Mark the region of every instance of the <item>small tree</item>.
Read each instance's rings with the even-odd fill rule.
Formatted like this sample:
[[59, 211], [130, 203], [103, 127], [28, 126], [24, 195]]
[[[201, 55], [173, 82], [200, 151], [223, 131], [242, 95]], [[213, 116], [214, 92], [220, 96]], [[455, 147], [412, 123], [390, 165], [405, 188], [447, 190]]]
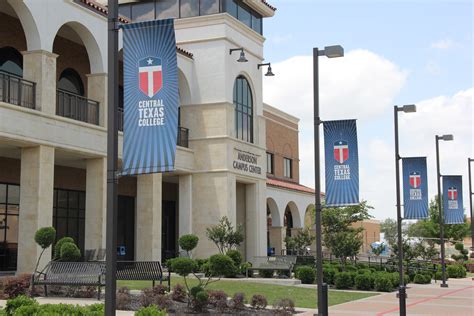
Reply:
[[229, 250], [234, 249], [242, 243], [244, 239], [244, 237], [242, 225], [238, 225], [235, 229], [232, 224], [226, 216], [225, 216], [220, 219], [218, 224], [210, 227], [206, 228], [206, 235], [209, 240], [215, 243], [216, 246], [221, 254], [226, 254]]
[[453, 259], [461, 263], [462, 263], [467, 260], [468, 260], [468, 250], [463, 247], [465, 246], [461, 243], [456, 243], [455, 245], [455, 249], [460, 253], [458, 254], [454, 254], [451, 256], [452, 258]]
[[199, 239], [196, 235], [192, 234], [188, 234], [180, 237], [178, 242], [180, 247], [184, 250], [185, 250], [188, 256], [188, 257], [192, 258], [192, 254], [191, 251], [197, 246]]
[[303, 252], [306, 251], [307, 247], [309, 247], [315, 239], [315, 236], [312, 235], [309, 228], [307, 228], [300, 231], [299, 231], [297, 235], [293, 237], [286, 237], [285, 240], [287, 250], [294, 250]]
[[52, 227], [44, 227], [35, 232], [35, 236], [34, 238], [36, 243], [42, 248], [42, 250], [39, 256], [35, 267], [36, 272], [41, 258], [45, 250], [53, 244], [55, 239], [56, 234], [56, 230]]

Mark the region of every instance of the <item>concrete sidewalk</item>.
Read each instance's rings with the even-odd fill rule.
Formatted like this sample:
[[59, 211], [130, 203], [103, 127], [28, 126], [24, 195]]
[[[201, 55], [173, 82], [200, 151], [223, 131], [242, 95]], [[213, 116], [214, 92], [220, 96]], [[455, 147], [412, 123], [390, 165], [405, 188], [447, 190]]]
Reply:
[[[474, 315], [474, 281], [470, 278], [462, 279], [448, 279], [449, 288], [441, 288], [439, 282], [425, 285], [413, 284], [409, 284], [407, 291], [408, 296], [407, 301], [407, 315], [416, 316], [420, 315], [441, 316], [470, 316]], [[396, 297], [396, 292], [389, 293], [337, 305], [330, 307], [329, 312], [331, 316], [363, 315], [368, 316], [372, 315], [377, 316], [392, 316], [399, 315], [399, 301]]]

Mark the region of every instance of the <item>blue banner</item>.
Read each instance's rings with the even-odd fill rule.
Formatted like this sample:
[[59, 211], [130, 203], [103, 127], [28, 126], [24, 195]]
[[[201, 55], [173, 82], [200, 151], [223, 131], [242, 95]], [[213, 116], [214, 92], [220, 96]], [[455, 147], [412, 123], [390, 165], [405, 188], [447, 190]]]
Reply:
[[402, 159], [403, 173], [403, 184], [404, 206], [404, 219], [423, 219], [428, 217], [428, 192], [427, 169], [426, 157], [411, 157]]
[[178, 75], [174, 26], [172, 19], [123, 24], [124, 78], [124, 120], [123, 175], [165, 172], [174, 170], [177, 137], [179, 97], [178, 92]]
[[443, 184], [443, 200], [444, 216], [445, 224], [464, 224], [463, 194], [462, 196], [462, 176], [442, 176]]
[[359, 204], [359, 175], [357, 134], [356, 120], [340, 120], [338, 121], [324, 121], [325, 160], [326, 206], [341, 206]]

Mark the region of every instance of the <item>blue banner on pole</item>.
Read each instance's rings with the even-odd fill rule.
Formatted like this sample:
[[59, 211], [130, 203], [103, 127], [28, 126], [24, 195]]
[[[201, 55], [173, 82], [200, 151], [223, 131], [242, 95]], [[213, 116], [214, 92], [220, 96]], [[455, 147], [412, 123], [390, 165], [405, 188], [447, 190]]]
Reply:
[[324, 127], [325, 153], [325, 172], [326, 194], [325, 202], [327, 206], [341, 206], [359, 204], [359, 175], [357, 134], [356, 120], [339, 120], [337, 121], [326, 121], [323, 123]]
[[402, 159], [403, 173], [403, 184], [404, 206], [404, 219], [423, 219], [428, 217], [428, 192], [427, 169], [426, 157], [411, 157]]
[[124, 69], [124, 137], [122, 174], [127, 175], [165, 172], [174, 170], [177, 137], [179, 97], [178, 92], [178, 75], [174, 26], [172, 19], [167, 19], [127, 24], [123, 25]]
[[463, 194], [462, 196], [462, 176], [443, 176], [443, 198], [444, 218], [445, 224], [464, 224]]

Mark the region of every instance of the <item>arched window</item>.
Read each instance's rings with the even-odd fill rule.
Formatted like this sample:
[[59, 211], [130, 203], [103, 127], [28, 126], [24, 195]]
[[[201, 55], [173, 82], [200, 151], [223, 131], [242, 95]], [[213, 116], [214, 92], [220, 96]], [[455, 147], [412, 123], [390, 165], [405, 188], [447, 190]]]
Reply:
[[291, 230], [293, 227], [293, 220], [291, 210], [289, 206], [287, 206], [285, 210], [284, 219], [284, 225], [286, 228], [286, 237], [291, 237]]
[[244, 76], [238, 76], [235, 81], [233, 95], [233, 100], [235, 108], [235, 124], [236, 138], [249, 142], [253, 143], [253, 101], [251, 89], [249, 84], [247, 80]]
[[60, 78], [58, 82], [58, 89], [63, 90], [70, 93], [76, 94], [82, 96], [84, 96], [84, 87], [81, 79], [78, 73], [74, 70], [70, 68], [66, 69], [61, 73]]
[[19, 77], [23, 77], [23, 71], [22, 67], [23, 63], [23, 58], [20, 52], [14, 48], [10, 47], [4, 47], [0, 49], [0, 71], [8, 72], [9, 73], [15, 75]]

